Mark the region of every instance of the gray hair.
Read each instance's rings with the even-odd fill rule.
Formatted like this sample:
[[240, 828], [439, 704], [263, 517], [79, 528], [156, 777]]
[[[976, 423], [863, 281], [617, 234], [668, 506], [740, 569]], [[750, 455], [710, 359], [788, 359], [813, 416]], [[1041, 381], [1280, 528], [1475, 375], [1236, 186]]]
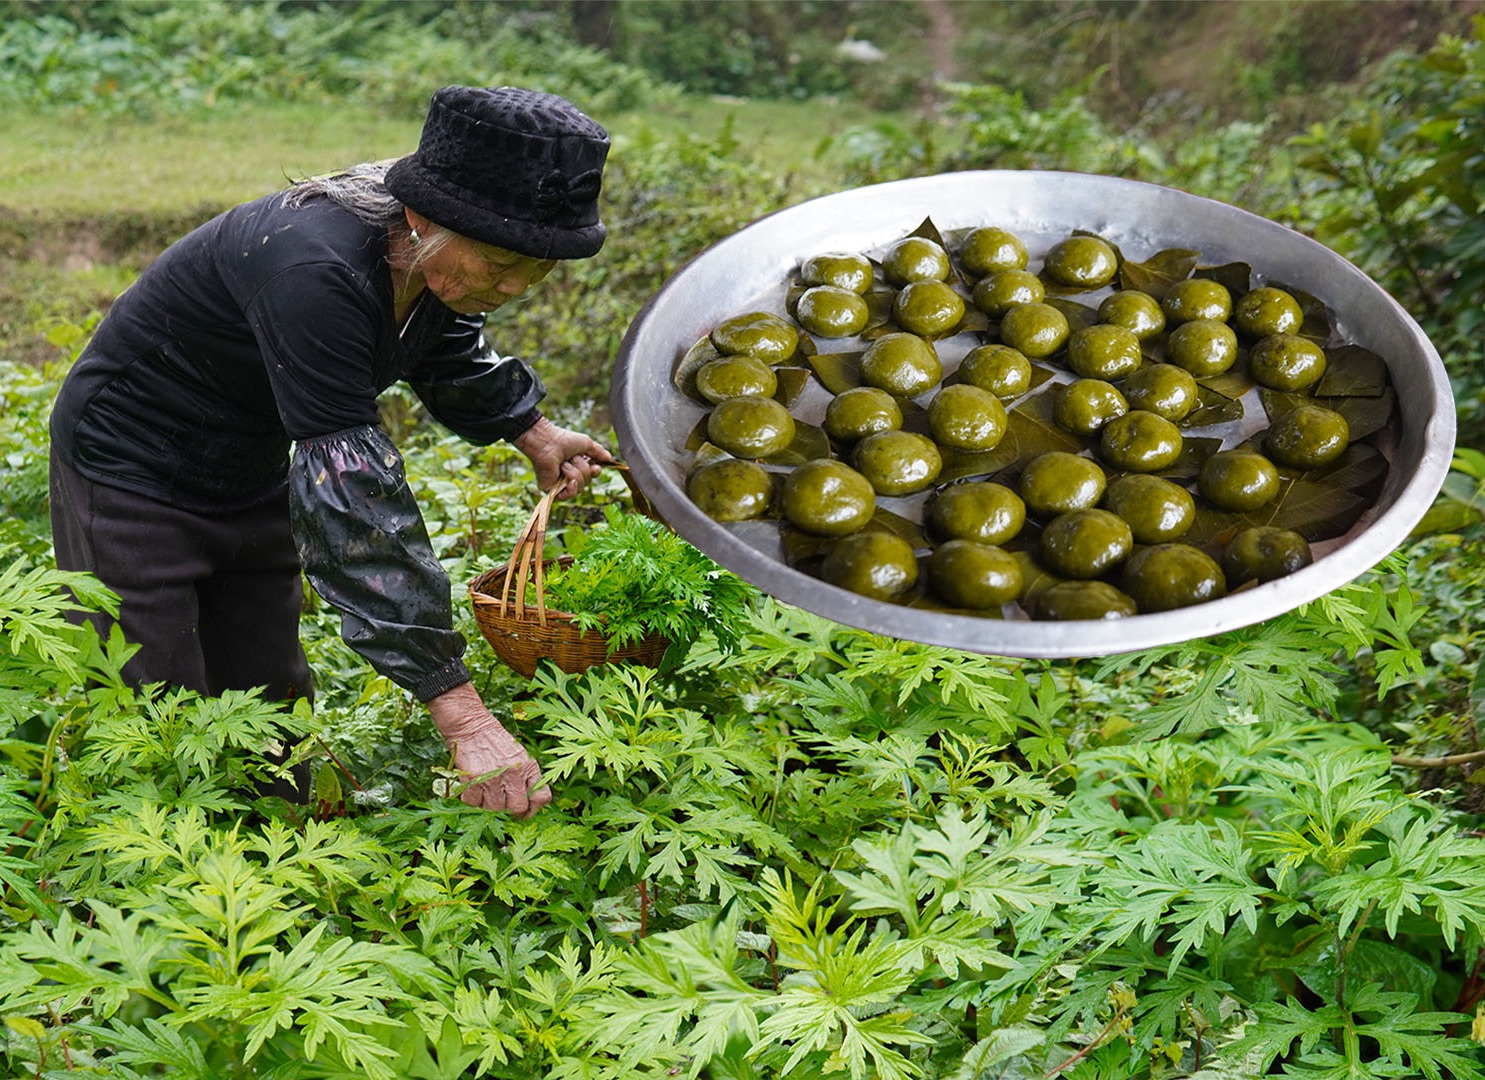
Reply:
[[[354, 165], [340, 172], [324, 176], [307, 178], [294, 183], [285, 195], [284, 204], [291, 207], [303, 206], [310, 199], [322, 197], [349, 211], [366, 223], [385, 228], [406, 238], [411, 232], [406, 221], [404, 204], [386, 189], [385, 180], [387, 171], [397, 158]], [[420, 235], [405, 269], [417, 270], [426, 259], [435, 254], [457, 234], [436, 224]]]

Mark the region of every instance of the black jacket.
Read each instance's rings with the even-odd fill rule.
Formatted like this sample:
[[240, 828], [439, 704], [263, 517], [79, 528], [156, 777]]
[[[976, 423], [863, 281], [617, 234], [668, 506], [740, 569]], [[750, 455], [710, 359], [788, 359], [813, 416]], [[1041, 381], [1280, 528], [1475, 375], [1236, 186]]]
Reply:
[[452, 630], [450, 593], [403, 475], [401, 456], [378, 425], [376, 395], [399, 379], [411, 386], [435, 417], [469, 441], [483, 444], [518, 435], [536, 421], [544, 389], [535, 374], [518, 359], [493, 357], [482, 336], [483, 318], [456, 314], [425, 293], [400, 336], [394, 314], [385, 231], [320, 198], [289, 208], [279, 193], [236, 207], [195, 230], [163, 253], [115, 303], [64, 383], [52, 415], [52, 451], [85, 477], [201, 513], [222, 513], [261, 504], [289, 485], [294, 533], [306, 573], [317, 590], [343, 613], [343, 634], [377, 669], [424, 700], [469, 679], [461, 660], [464, 640]]

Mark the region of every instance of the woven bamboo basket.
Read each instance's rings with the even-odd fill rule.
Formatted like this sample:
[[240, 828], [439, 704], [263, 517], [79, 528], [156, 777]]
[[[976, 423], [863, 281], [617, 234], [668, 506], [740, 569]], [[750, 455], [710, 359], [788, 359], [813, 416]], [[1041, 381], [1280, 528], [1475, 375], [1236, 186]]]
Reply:
[[[545, 561], [543, 554], [547, 525], [556, 495], [563, 485], [562, 481], [542, 496], [505, 565], [481, 573], [468, 587], [476, 621], [484, 637], [502, 662], [522, 676], [531, 677], [542, 659], [551, 659], [563, 672], [578, 673], [600, 664], [629, 661], [656, 668], [672, 641], [655, 633], [611, 650], [609, 638], [600, 632], [580, 629], [573, 614], [547, 608], [544, 590], [545, 568], [570, 564], [571, 556]], [[644, 512], [648, 507], [631, 482], [636, 508]]]

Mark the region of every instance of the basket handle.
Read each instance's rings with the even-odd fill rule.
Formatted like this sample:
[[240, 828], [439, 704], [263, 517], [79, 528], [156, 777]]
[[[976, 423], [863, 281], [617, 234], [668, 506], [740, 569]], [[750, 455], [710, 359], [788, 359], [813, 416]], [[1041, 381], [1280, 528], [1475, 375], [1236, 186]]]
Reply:
[[506, 617], [509, 603], [513, 600], [516, 610], [524, 610], [526, 605], [526, 591], [528, 575], [533, 577], [539, 625], [546, 627], [546, 613], [543, 578], [543, 549], [551, 507], [558, 494], [566, 485], [566, 480], [559, 480], [552, 488], [543, 494], [515, 545], [508, 561], [499, 599], [499, 614]]
[[[499, 615], [505, 618], [512, 603], [516, 611], [525, 610], [528, 576], [533, 584], [539, 625], [547, 625], [544, 589], [544, 544], [552, 506], [567, 484], [566, 479], [559, 479], [538, 501], [532, 514], [514, 546], [507, 564], [499, 598]], [[657, 514], [634, 480], [629, 466], [618, 460], [602, 463], [621, 472], [629, 489], [636, 510], [668, 526]]]

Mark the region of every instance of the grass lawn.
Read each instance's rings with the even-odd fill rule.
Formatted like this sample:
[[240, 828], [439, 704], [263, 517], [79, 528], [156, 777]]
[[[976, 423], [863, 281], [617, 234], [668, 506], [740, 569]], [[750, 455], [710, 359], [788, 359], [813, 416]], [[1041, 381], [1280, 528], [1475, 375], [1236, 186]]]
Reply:
[[132, 212], [175, 214], [192, 206], [233, 204], [284, 186], [285, 180], [375, 158], [398, 156], [416, 146], [420, 124], [359, 109], [281, 105], [148, 120], [81, 113], [23, 115], [10, 118], [0, 138], [0, 207], [76, 218]]
[[[227, 106], [186, 115], [139, 118], [72, 111], [14, 114], [0, 130], [0, 357], [41, 362], [59, 356], [47, 335], [66, 340], [68, 330], [107, 305], [166, 243], [213, 213], [284, 186], [290, 180], [369, 160], [399, 156], [416, 148], [421, 119], [388, 115], [359, 105], [269, 104]], [[635, 115], [601, 118], [614, 136], [616, 156], [629, 141], [675, 138], [686, 133], [707, 140], [733, 139], [798, 177], [832, 177], [840, 173], [834, 141], [845, 131], [890, 119], [855, 104], [819, 99], [803, 102], [684, 98]]]
[[[72, 112], [13, 115], [0, 132], [0, 208], [75, 218], [102, 217], [130, 212], [173, 216], [190, 207], [233, 204], [284, 186], [285, 180], [413, 150], [422, 123], [353, 106], [271, 105], [239, 105], [191, 115], [143, 119]], [[612, 132], [619, 154], [626, 139], [693, 134], [702, 138], [719, 138], [730, 118], [732, 136], [771, 160], [804, 170], [831, 168], [827, 157], [816, 154], [823, 143], [852, 127], [874, 123], [884, 118], [857, 105], [819, 100], [800, 102], [689, 99], [639, 115], [601, 118]]]

